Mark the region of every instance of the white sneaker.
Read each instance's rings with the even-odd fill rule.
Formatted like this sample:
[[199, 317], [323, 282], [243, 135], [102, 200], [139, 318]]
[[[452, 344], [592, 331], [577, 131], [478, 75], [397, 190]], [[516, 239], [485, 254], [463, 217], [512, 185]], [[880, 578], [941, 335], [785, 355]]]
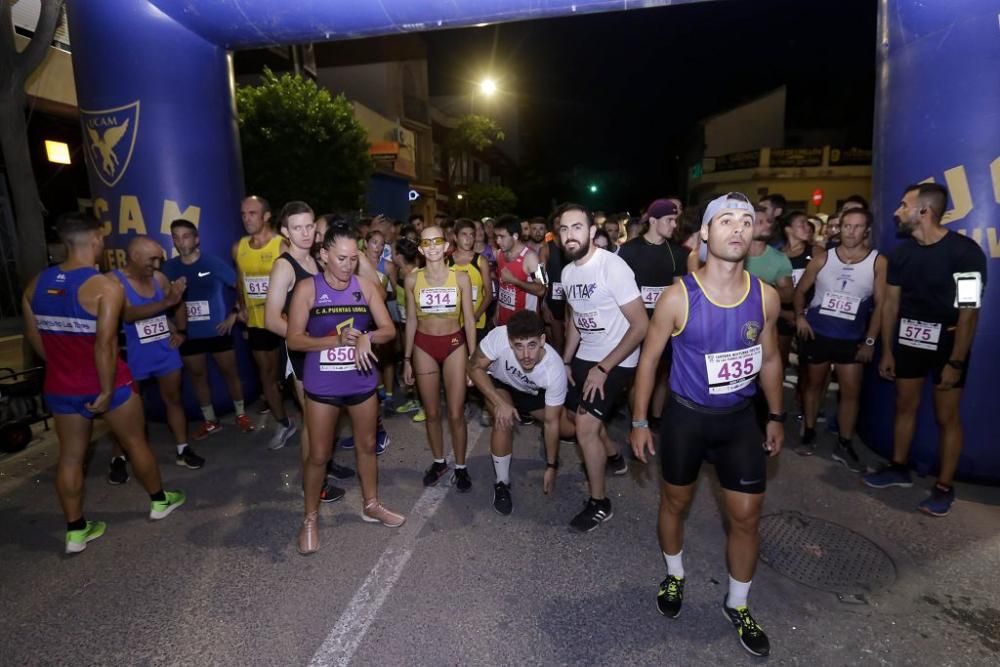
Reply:
[[289, 425], [286, 427], [278, 424], [269, 442], [268, 447], [269, 450], [278, 450], [284, 447], [289, 439], [297, 432], [297, 428], [295, 422], [289, 418]]

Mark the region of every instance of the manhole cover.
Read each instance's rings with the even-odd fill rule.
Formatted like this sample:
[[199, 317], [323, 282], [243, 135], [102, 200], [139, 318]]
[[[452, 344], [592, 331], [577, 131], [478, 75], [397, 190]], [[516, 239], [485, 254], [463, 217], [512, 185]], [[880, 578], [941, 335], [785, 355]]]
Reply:
[[791, 511], [762, 516], [760, 527], [760, 559], [785, 576], [804, 585], [822, 590], [841, 594], [854, 595], [870, 593], [891, 585], [896, 577], [895, 565], [889, 555], [868, 539], [843, 526]]

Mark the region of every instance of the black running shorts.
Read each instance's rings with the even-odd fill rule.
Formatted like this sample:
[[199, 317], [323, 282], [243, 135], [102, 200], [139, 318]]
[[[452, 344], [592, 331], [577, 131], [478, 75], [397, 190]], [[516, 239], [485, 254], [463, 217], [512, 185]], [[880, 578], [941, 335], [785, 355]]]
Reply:
[[574, 358], [571, 364], [571, 370], [573, 382], [569, 384], [565, 405], [567, 409], [573, 412], [583, 411], [591, 414], [605, 422], [609, 422], [615, 414], [615, 409], [621, 399], [625, 398], [627, 390], [631, 385], [635, 372], [635, 368], [618, 366], [610, 369], [604, 382], [603, 398], [596, 392], [591, 401], [584, 400], [582, 395], [584, 383], [588, 374], [598, 363]]
[[856, 360], [858, 347], [863, 341], [844, 339], [836, 339], [816, 334], [814, 339], [810, 340], [802, 338], [799, 339], [799, 351], [800, 357], [806, 364], [821, 364], [825, 363], [842, 364], [861, 363]]
[[545, 409], [545, 396], [543, 391], [533, 395], [519, 390], [490, 376], [493, 384], [495, 388], [505, 391], [511, 398], [512, 403], [516, 410], [521, 414], [530, 414], [535, 411]]
[[231, 335], [194, 339], [188, 339], [179, 347], [179, 351], [182, 357], [206, 354], [216, 354], [234, 349], [234, 343]]
[[661, 420], [659, 453], [663, 480], [670, 485], [686, 486], [694, 483], [698, 477], [702, 461], [708, 458], [714, 462], [720, 485], [725, 489], [743, 493], [760, 494], [765, 492], [768, 454], [763, 445], [766, 438], [758, 426], [752, 400], [732, 410], [697, 409], [681, 404], [676, 397], [670, 397]]
[[[940, 384], [942, 371], [950, 359], [954, 343], [954, 331], [943, 330], [940, 336], [937, 350], [926, 350], [898, 344], [894, 347], [895, 373], [897, 379], [922, 379], [930, 375], [934, 385]], [[966, 364], [955, 387], [963, 388], [965, 384], [971, 359], [971, 352], [965, 360]]]

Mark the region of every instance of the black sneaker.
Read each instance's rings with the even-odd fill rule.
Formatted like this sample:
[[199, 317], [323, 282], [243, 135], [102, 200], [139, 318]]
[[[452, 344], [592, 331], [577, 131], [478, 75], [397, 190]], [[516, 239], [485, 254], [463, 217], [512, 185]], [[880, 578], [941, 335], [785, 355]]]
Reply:
[[495, 511], [499, 514], [506, 516], [511, 514], [512, 510], [512, 499], [509, 485], [502, 482], [497, 482], [494, 486], [493, 506]]
[[517, 417], [519, 424], [523, 426], [529, 426], [535, 424], [535, 419], [530, 414], [518, 412]]
[[769, 652], [769, 641], [766, 635], [750, 614], [746, 605], [735, 609], [728, 607], [724, 597], [723, 610], [727, 618], [737, 630], [741, 644], [750, 654], [757, 656], [767, 656]]
[[426, 470], [423, 479], [423, 485], [427, 487], [437, 485], [441, 477], [445, 475], [448, 470], [448, 466], [446, 462], [433, 462], [431, 466]]
[[467, 468], [455, 468], [452, 480], [452, 482], [456, 487], [459, 492], [463, 493], [470, 492], [472, 484]]
[[860, 473], [865, 471], [865, 467], [853, 447], [851, 441], [838, 440], [838, 442], [834, 447], [832, 455], [833, 460], [841, 463], [851, 471]]
[[597, 528], [600, 524], [611, 519], [613, 515], [610, 500], [606, 498], [599, 500], [591, 498], [587, 502], [584, 509], [571, 520], [570, 527], [581, 532], [590, 532]]
[[815, 453], [816, 447], [816, 433], [814, 428], [805, 427], [801, 439], [800, 444], [796, 445], [793, 450], [798, 454], [802, 456], [811, 456]]
[[680, 614], [683, 597], [684, 583], [684, 579], [669, 574], [660, 584], [657, 596], [657, 607], [661, 615], [671, 618], [677, 618]]
[[112, 485], [120, 485], [126, 483], [129, 478], [126, 459], [122, 457], [115, 457], [111, 459], [107, 479], [108, 483]]
[[190, 469], [195, 470], [202, 468], [205, 462], [204, 458], [197, 455], [190, 446], [186, 446], [182, 452], [182, 453], [176, 455], [175, 461], [178, 466], [186, 467]]
[[331, 459], [328, 463], [326, 473], [329, 477], [340, 480], [352, 479], [356, 475], [355, 470], [349, 467], [337, 464]]
[[265, 415], [270, 413], [270, 407], [266, 400], [261, 399], [256, 410], [258, 415]]
[[340, 488], [332, 485], [325, 481], [320, 495], [320, 502], [325, 503], [330, 503], [338, 501], [344, 498], [346, 491]]
[[628, 470], [628, 463], [620, 453], [613, 456], [607, 457], [606, 468], [606, 472], [618, 476], [627, 474]]

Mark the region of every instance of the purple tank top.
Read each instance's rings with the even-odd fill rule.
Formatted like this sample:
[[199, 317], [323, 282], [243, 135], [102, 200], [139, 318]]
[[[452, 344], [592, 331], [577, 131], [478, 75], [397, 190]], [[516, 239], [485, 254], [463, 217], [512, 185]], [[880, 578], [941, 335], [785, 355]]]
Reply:
[[[339, 347], [317, 352], [306, 353], [303, 381], [304, 390], [312, 395], [328, 397], [343, 397], [370, 392], [376, 388], [378, 379], [377, 370], [364, 373], [355, 367], [355, 347]], [[343, 290], [332, 289], [321, 272], [314, 277], [315, 295], [306, 329], [310, 337], [321, 337], [333, 334], [344, 328], [351, 327], [363, 332], [369, 331], [373, 323], [368, 305], [356, 276], [352, 276], [349, 285]]]
[[672, 365], [669, 382], [672, 392], [696, 404], [711, 408], [733, 407], [756, 394], [756, 377], [762, 365], [762, 351], [760, 337], [764, 323], [763, 287], [760, 280], [744, 272], [749, 282], [748, 293], [738, 305], [726, 306], [714, 304], [705, 294], [694, 274], [683, 275], [681, 282], [685, 289], [688, 305], [686, 322], [680, 332], [672, 339]]

